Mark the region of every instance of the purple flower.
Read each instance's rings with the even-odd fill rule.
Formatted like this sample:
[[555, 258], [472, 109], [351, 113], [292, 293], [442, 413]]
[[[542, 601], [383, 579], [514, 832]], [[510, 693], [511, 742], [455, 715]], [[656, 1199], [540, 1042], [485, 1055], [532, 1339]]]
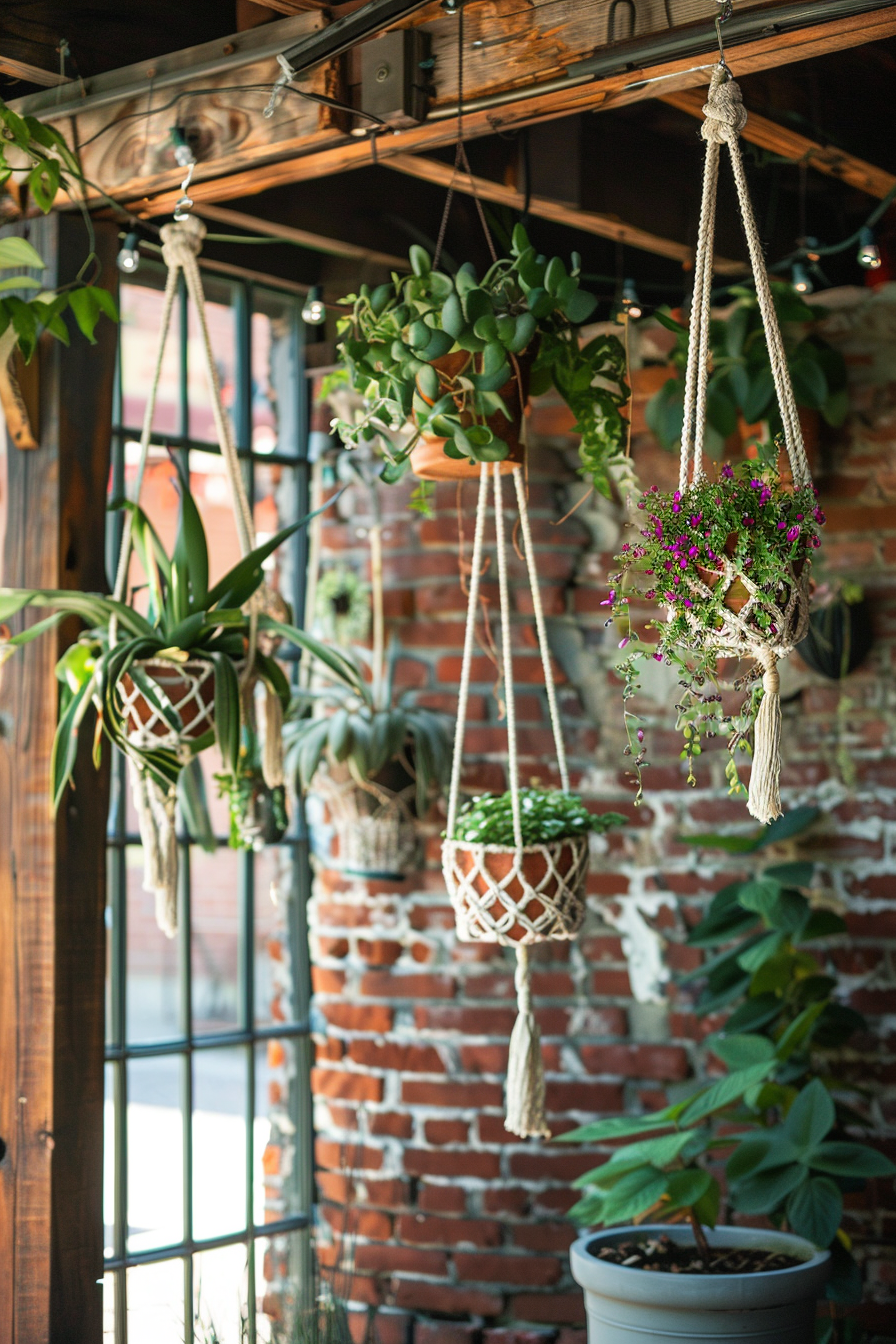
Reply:
[[654, 660], [659, 662], [663, 662], [663, 654], [658, 652], [653, 655]]
[[742, 521], [744, 526], [753, 526], [755, 523], [755, 519], [751, 517], [744, 515]]
[[725, 479], [733, 479], [734, 475], [732, 467], [727, 463], [722, 466], [721, 474]]
[[692, 608], [693, 604], [691, 600], [685, 597], [683, 604], [686, 608]]
[[655, 599], [656, 593], [654, 589], [648, 589], [644, 595], [646, 599], [650, 600]]
[[629, 543], [622, 544], [621, 550], [623, 553], [628, 552], [631, 548]]
[[644, 571], [646, 575], [650, 575], [652, 576], [655, 572], [653, 568], [649, 568]]
[[800, 513], [799, 512], [796, 516], [796, 520], [799, 522], [804, 520], [804, 514]]
[[614, 589], [609, 590], [608, 597], [601, 602], [600, 605], [611, 605], [615, 602], [616, 596], [616, 590]]
[[749, 483], [751, 489], [758, 490], [762, 489], [762, 483], [760, 479], [754, 478]]
[[643, 510], [647, 507], [643, 501], [639, 501], [637, 506], [639, 510]]
[[642, 743], [644, 739], [644, 731], [641, 729], [637, 729], [637, 740]]
[[629, 637], [625, 637], [619, 642], [618, 647], [621, 649], [625, 647], [629, 641]]
[[759, 497], [759, 503], [761, 507], [765, 505], [772, 499], [772, 493], [768, 486], [763, 486], [762, 490]]
[[673, 512], [677, 514], [681, 511], [681, 503], [677, 501], [673, 503], [672, 508]]
[[689, 563], [688, 559], [685, 557], [681, 557], [679, 563], [681, 570], [687, 570]]
[[691, 516], [690, 523], [692, 527], [697, 527], [701, 522], [703, 517], [702, 512]]
[[777, 530], [784, 530], [787, 526], [786, 521], [780, 520], [777, 524]]
[[655, 534], [656, 538], [661, 540], [663, 537], [663, 530], [662, 523], [657, 519], [655, 526]]
[[695, 545], [690, 547], [688, 551], [688, 555], [692, 557], [699, 555], [699, 547]]
[[792, 542], [796, 540], [800, 534], [800, 528], [797, 526], [792, 526], [787, 532], [787, 540]]
[[821, 544], [819, 536], [813, 536], [811, 539], [811, 543], [814, 548], [818, 548]]
[[826, 516], [823, 511], [818, 505], [813, 511], [813, 516], [815, 520], [819, 525], [823, 525], [826, 521]]

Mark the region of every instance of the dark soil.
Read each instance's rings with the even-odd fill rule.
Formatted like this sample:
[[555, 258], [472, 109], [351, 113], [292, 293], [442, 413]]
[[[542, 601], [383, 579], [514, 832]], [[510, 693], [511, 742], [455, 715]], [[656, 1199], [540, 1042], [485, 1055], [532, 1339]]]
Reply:
[[627, 1241], [614, 1245], [604, 1245], [596, 1254], [596, 1258], [615, 1264], [647, 1271], [680, 1274], [741, 1274], [769, 1272], [793, 1267], [801, 1263], [797, 1258], [775, 1251], [758, 1248], [724, 1247], [711, 1249], [709, 1263], [705, 1260], [696, 1246], [679, 1245], [666, 1236], [662, 1235], [642, 1242]]

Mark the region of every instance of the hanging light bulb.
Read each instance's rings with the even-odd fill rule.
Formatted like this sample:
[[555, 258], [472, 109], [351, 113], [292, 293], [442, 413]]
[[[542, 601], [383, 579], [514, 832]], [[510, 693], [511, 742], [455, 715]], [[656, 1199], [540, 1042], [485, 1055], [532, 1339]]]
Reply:
[[873, 230], [866, 225], [860, 230], [859, 239], [859, 246], [857, 254], [857, 262], [866, 269], [878, 269], [882, 263], [879, 247], [876, 242]]
[[321, 325], [326, 319], [326, 309], [323, 299], [323, 290], [321, 285], [315, 285], [309, 291], [302, 310], [302, 318], [305, 323], [311, 325]]
[[627, 279], [624, 283], [622, 293], [622, 304], [625, 315], [636, 320], [642, 316], [642, 308], [633, 278]]
[[120, 271], [125, 274], [132, 274], [138, 269], [140, 260], [139, 253], [139, 238], [137, 232], [131, 231], [126, 236], [117, 257], [117, 265]]
[[814, 286], [804, 265], [797, 261], [792, 268], [792, 283], [794, 288], [798, 293], [807, 294], [813, 292]]

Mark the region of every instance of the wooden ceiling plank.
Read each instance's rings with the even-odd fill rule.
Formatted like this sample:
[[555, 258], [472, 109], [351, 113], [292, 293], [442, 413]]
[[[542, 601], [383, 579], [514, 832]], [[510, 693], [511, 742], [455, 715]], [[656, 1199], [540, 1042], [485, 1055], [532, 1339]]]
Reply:
[[343, 257], [405, 271], [408, 267], [408, 259], [377, 251], [349, 242], [322, 235], [288, 225], [269, 221], [244, 212], [210, 204], [196, 205], [194, 212], [202, 218], [273, 238], [280, 238], [287, 242], [330, 255]]
[[[700, 67], [699, 58], [688, 57], [602, 79], [539, 93], [537, 86], [523, 98], [501, 105], [464, 111], [463, 135], [469, 139], [587, 111], [607, 110], [658, 96], [657, 80], [662, 79], [664, 94], [708, 84], [708, 66]], [[458, 133], [457, 117], [448, 117], [378, 138], [375, 160], [367, 140], [348, 140], [307, 153], [237, 171], [226, 161], [202, 166], [216, 175], [194, 183], [190, 191], [198, 202], [231, 200], [279, 186], [342, 172], [404, 154], [454, 144]], [[729, 59], [735, 75], [746, 75], [896, 36], [896, 2], [885, 9], [821, 24], [799, 32], [776, 33], [739, 45]], [[179, 192], [170, 190], [153, 196], [129, 196], [125, 185], [114, 193], [136, 213], [148, 216], [171, 213]], [[707, 62], [714, 52], [706, 51]]]
[[[834, 146], [825, 146], [760, 115], [750, 112], [748, 122], [741, 134], [743, 139], [793, 162], [804, 162], [809, 166], [879, 199], [884, 198], [896, 185], [896, 176]], [[704, 99], [702, 94], [694, 90], [684, 90], [662, 95], [658, 100], [702, 120]]]
[[55, 87], [73, 82], [68, 76], [61, 75], [58, 71], [50, 70], [0, 54], [0, 74], [44, 87]]
[[[685, 244], [658, 236], [609, 216], [583, 210], [538, 196], [531, 196], [528, 203], [529, 214], [683, 263], [693, 261], [693, 250]], [[384, 166], [444, 188], [452, 187], [458, 191], [518, 210], [526, 207], [525, 195], [515, 189], [480, 177], [455, 172], [451, 165], [414, 155], [397, 155], [384, 160]], [[747, 269], [746, 263], [717, 257], [714, 265], [720, 274], [739, 274]]]

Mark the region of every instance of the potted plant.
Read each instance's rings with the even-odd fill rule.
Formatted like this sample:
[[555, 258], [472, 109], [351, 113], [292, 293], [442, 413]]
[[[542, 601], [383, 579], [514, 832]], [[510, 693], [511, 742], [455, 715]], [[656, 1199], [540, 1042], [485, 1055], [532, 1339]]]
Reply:
[[585, 913], [584, 891], [589, 859], [589, 836], [625, 823], [625, 818], [618, 813], [592, 814], [579, 796], [564, 791], [523, 788], [519, 793], [522, 851], [515, 845], [512, 794], [475, 796], [461, 807], [450, 839], [455, 883], [449, 882], [460, 939], [467, 941], [493, 941], [496, 930], [507, 941], [517, 945], [543, 939], [575, 937]]
[[[735, 285], [730, 291], [736, 298], [726, 314], [710, 321], [711, 370], [706, 389], [706, 452], [711, 458], [720, 459], [733, 434], [752, 442], [773, 440], [782, 427], [758, 300], [754, 289]], [[770, 283], [778, 320], [783, 325], [784, 347], [803, 432], [811, 438], [811, 418], [820, 415], [828, 425], [840, 426], [848, 413], [847, 375], [844, 357], [809, 326], [824, 316], [824, 309], [806, 304], [793, 287], [784, 281]], [[665, 312], [656, 312], [655, 318], [676, 335], [671, 357], [674, 373], [648, 402], [645, 413], [648, 426], [667, 450], [677, 448], [682, 434], [688, 330]]]
[[[177, 784], [185, 761], [217, 743], [231, 788], [237, 789], [241, 771], [240, 742], [245, 716], [241, 678], [245, 681], [252, 620], [244, 609], [263, 583], [263, 561], [309, 520], [304, 519], [278, 532], [210, 586], [206, 534], [186, 480], [181, 474], [178, 531], [170, 557], [142, 508], [120, 500], [110, 507], [130, 510], [135, 551], [146, 581], [146, 611], [103, 595], [65, 591], [0, 590], [0, 620], [6, 621], [27, 607], [50, 608], [53, 613], [2, 642], [0, 660], [73, 613], [88, 627], [61, 657], [56, 669], [61, 688], [59, 718], [53, 749], [51, 787], [54, 807], [58, 807], [73, 772], [80, 728], [90, 708], [95, 710], [94, 759], [98, 766], [103, 734], [129, 758], [144, 845], [147, 887], [156, 891], [161, 925], [171, 934], [176, 929], [174, 878], [176, 866], [174, 823]], [[251, 673], [285, 707], [291, 698], [287, 679], [274, 657], [255, 647]], [[263, 613], [257, 617], [258, 632], [317, 649], [317, 642], [293, 627]]]
[[[627, 747], [640, 800], [645, 756], [643, 719], [628, 707], [638, 690], [642, 660], [649, 658], [676, 668], [681, 689], [677, 710], [690, 786], [695, 784], [694, 764], [704, 738], [727, 735], [729, 756], [726, 774], [732, 795], [743, 791], [737, 771], [737, 755], [751, 751], [750, 738], [769, 704], [770, 671], [778, 682], [774, 662], [801, 638], [807, 622], [806, 593], [810, 556], [820, 543], [819, 530], [825, 521], [812, 486], [791, 489], [782, 484], [774, 464], [775, 446], [757, 462], [725, 463], [714, 477], [703, 476], [684, 492], [662, 493], [653, 485], [637, 502], [639, 539], [624, 544], [616, 558], [619, 568], [605, 603], [618, 621], [626, 654], [622, 666]], [[724, 711], [717, 668], [720, 655], [739, 658], [750, 651], [757, 660], [757, 670], [744, 680], [748, 693], [738, 714]], [[659, 633], [656, 645], [636, 637], [630, 605], [642, 600], [663, 609], [666, 618], [648, 622], [647, 628]]]
[[874, 638], [870, 607], [861, 586], [851, 581], [841, 580], [820, 585], [813, 594], [813, 606], [806, 635], [797, 647], [798, 654], [812, 670], [832, 681], [842, 681], [861, 665], [873, 646]]
[[[296, 697], [284, 729], [287, 769], [301, 793], [313, 790], [326, 802], [338, 837], [340, 867], [353, 874], [399, 878], [415, 865], [417, 849], [416, 819], [426, 814], [435, 788], [444, 782], [450, 762], [450, 739], [445, 716], [412, 703], [413, 691], [396, 691], [394, 676], [397, 651], [395, 645], [381, 668], [367, 650], [321, 650], [314, 663], [325, 684]], [[370, 680], [365, 674], [365, 664], [373, 674]], [[309, 718], [308, 709], [313, 706], [317, 712]]]
[[[600, 335], [581, 346], [578, 332], [595, 310], [597, 299], [580, 288], [580, 259], [574, 254], [569, 270], [561, 259], [538, 256], [521, 224], [513, 230], [511, 256], [498, 259], [480, 279], [471, 263], [463, 264], [454, 276], [433, 268], [429, 254], [417, 244], [410, 249], [411, 274], [347, 298], [353, 313], [340, 321], [341, 351], [352, 387], [365, 398], [366, 410], [357, 420], [334, 422], [347, 447], [379, 436], [386, 462], [382, 474], [387, 483], [399, 480], [410, 467], [425, 480], [476, 478], [481, 462], [506, 462], [508, 469], [523, 458], [525, 414], [530, 397], [553, 385], [576, 415], [582, 475], [606, 496], [610, 494], [610, 472], [622, 461], [626, 426], [620, 410], [628, 400], [623, 346], [614, 336]], [[386, 434], [409, 426], [403, 447], [390, 442]]]
[[[707, 1039], [706, 1048], [729, 1069], [653, 1115], [599, 1121], [561, 1136], [560, 1142], [619, 1142], [605, 1162], [576, 1182], [585, 1192], [571, 1214], [581, 1225], [616, 1229], [582, 1237], [572, 1248], [573, 1273], [587, 1292], [591, 1339], [644, 1338], [661, 1311], [664, 1328], [684, 1337], [743, 1338], [743, 1311], [749, 1311], [751, 1336], [771, 1343], [814, 1338], [815, 1301], [825, 1287], [832, 1302], [856, 1301], [859, 1274], [840, 1228], [844, 1193], [862, 1188], [867, 1179], [896, 1174], [890, 1159], [848, 1133], [864, 1119], [844, 1100], [833, 1074], [836, 1050], [864, 1023], [860, 1015], [835, 1001], [836, 980], [823, 972], [826, 942], [846, 930], [840, 915], [806, 895], [815, 865], [792, 861], [768, 866], [757, 875], [722, 888], [688, 938], [690, 946], [724, 949], [688, 978], [704, 981], [695, 1008], [703, 1015], [737, 1004], [722, 1031]], [[803, 829], [818, 813], [802, 808], [756, 837], [724, 837], [758, 851]], [[717, 1227], [722, 1198], [721, 1161], [730, 1212], [771, 1219], [778, 1232], [749, 1227]], [[716, 842], [716, 836], [682, 837], [701, 845]]]

